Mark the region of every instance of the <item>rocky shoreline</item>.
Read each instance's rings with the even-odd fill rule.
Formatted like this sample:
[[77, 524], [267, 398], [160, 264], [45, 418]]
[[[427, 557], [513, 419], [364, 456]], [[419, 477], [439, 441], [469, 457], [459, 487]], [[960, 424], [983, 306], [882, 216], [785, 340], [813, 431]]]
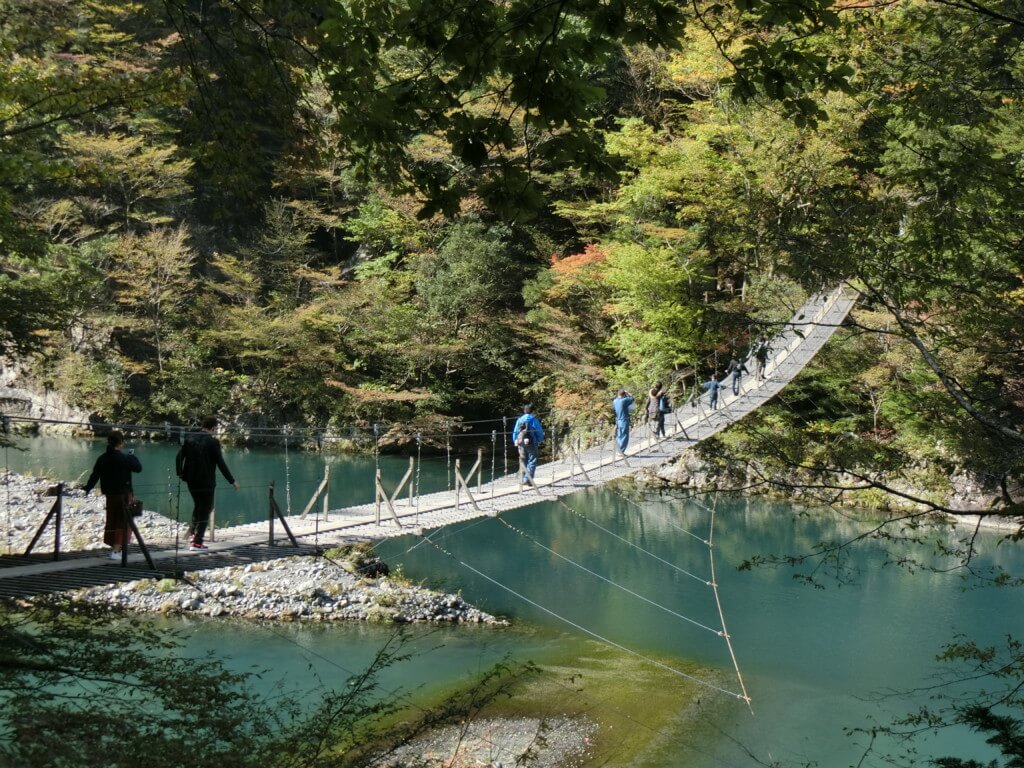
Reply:
[[[699, 450], [690, 449], [677, 457], [658, 466], [639, 470], [634, 477], [635, 485], [642, 491], [656, 491], [667, 489], [714, 492], [719, 491], [746, 494], [749, 483], [741, 467], [724, 465], [704, 459]], [[950, 478], [948, 491], [942, 503], [964, 511], [955, 515], [943, 515], [950, 522], [963, 527], [978, 527], [1009, 532], [1017, 532], [1024, 523], [1024, 518], [994, 514], [991, 509], [1002, 500], [998, 489], [975, 478], [962, 473]], [[836, 501], [834, 489], [825, 494], [812, 490], [803, 491], [794, 487], [790, 492], [773, 494], [769, 491], [767, 496], [798, 504], [840, 505], [848, 508], [905, 513], [916, 508], [910, 502], [901, 504], [898, 499], [887, 499], [891, 506], [864, 503], [866, 498], [854, 492]], [[931, 492], [927, 489], [908, 486], [899, 489], [920, 498], [928, 498]], [[856, 479], [839, 475], [834, 478], [836, 483], [854, 483]], [[799, 478], [781, 478], [780, 487], [786, 487], [790, 479], [799, 486]], [[1024, 489], [1014, 488], [1015, 495], [1024, 493]], [[893, 487], [898, 487], [900, 482], [894, 480]]]
[[491, 768], [526, 765], [536, 768], [576, 768], [585, 762], [598, 729], [597, 723], [586, 717], [570, 717], [563, 716], [546, 719], [524, 717], [486, 718], [436, 729], [390, 754], [387, 759], [374, 763], [377, 768], [398, 768], [409, 764], [430, 768], [479, 766]]
[[357, 621], [376, 623], [434, 623], [507, 625], [505, 621], [477, 609], [457, 595], [440, 593], [384, 576], [368, 578], [351, 574], [343, 564], [328, 557], [302, 556], [186, 574], [184, 579], [151, 579], [123, 584], [84, 588], [71, 593], [75, 599], [139, 613], [236, 617], [249, 620]]
[[[69, 593], [74, 599], [138, 613], [219, 616], [258, 620], [354, 621], [384, 623], [432, 623], [504, 625], [508, 622], [474, 608], [458, 595], [436, 592], [388, 575], [388, 567], [369, 553], [369, 547], [357, 545], [345, 550], [330, 550], [325, 557], [290, 557], [242, 566], [185, 573], [185, 579], [155, 579], [86, 588]], [[54, 482], [11, 473], [0, 485], [0, 504], [6, 506], [4, 550], [7, 555], [23, 553], [54, 502]], [[61, 551], [107, 551], [102, 539], [105, 516], [103, 497], [72, 490], [62, 501]], [[184, 539], [186, 526], [149, 510], [136, 520], [143, 538], [151, 545], [169, 545]], [[53, 533], [49, 528], [36, 548], [42, 552], [53, 550]]]

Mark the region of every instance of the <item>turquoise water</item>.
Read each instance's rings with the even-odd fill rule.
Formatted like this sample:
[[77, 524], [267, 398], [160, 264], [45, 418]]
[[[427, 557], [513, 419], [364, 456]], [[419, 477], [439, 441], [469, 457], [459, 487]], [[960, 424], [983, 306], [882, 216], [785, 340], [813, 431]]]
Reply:
[[[346, 456], [290, 451], [286, 460], [283, 451], [270, 448], [239, 447], [224, 445], [225, 461], [241, 487], [236, 492], [219, 473], [215, 515], [219, 526], [267, 519], [269, 483], [274, 482], [276, 500], [282, 511], [301, 512], [322, 480], [325, 464], [330, 465], [329, 503], [332, 509], [373, 501], [376, 463], [373, 456]], [[86, 481], [97, 457], [105, 448], [104, 440], [76, 440], [48, 437], [19, 438], [13, 448], [6, 451], [6, 462], [12, 471], [50, 476], [79, 486]], [[191, 502], [186, 488], [179, 488], [174, 472], [178, 444], [146, 441], [129, 441], [125, 448], [134, 450], [143, 466], [143, 472], [134, 479], [135, 495], [144, 500], [147, 509], [157, 509], [173, 518], [175, 507], [180, 505], [182, 518], [191, 514]], [[419, 478], [421, 493], [428, 493], [449, 487], [447, 457], [424, 458]], [[380, 455], [379, 463], [385, 488], [394, 488], [408, 469], [408, 458]]]
[[[682, 724], [664, 729], [656, 749], [633, 764], [660, 768], [751, 765], [744, 748], [766, 763], [831, 766], [858, 765], [865, 740], [844, 734], [846, 728], [869, 726], [914, 709], [907, 700], [872, 701], [873, 694], [928, 684], [939, 668], [934, 655], [959, 632], [987, 645], [1024, 629], [1024, 591], [980, 586], [953, 573], [909, 572], [896, 566], [880, 544], [865, 541], [850, 550], [851, 578], [840, 584], [823, 574], [824, 590], [801, 584], [792, 568], [736, 570], [741, 561], [758, 554], [807, 552], [819, 541], [851, 537], [869, 526], [823, 509], [800, 515], [790, 505], [724, 498], [719, 500], [714, 535], [717, 577], [724, 613], [754, 710], [710, 689], [701, 701], [718, 705], [695, 735]], [[581, 492], [565, 500], [591, 523], [559, 504], [543, 503], [502, 516], [535, 541], [488, 517], [437, 532], [432, 539], [452, 556], [410, 537], [381, 543], [378, 551], [412, 578], [457, 591], [482, 608], [513, 617], [517, 630], [463, 628], [430, 634], [414, 629], [420, 656], [387, 672], [384, 685], [430, 690], [451, 685], [505, 657], [540, 660], [547, 655], [577, 651], [594, 634], [644, 655], [697, 661], [721, 672], [724, 688], [738, 689], [725, 642], [693, 621], [716, 629], [719, 618], [708, 580], [709, 511], [694, 503], [652, 498], [636, 504], [609, 490]], [[337, 682], [366, 664], [388, 633], [377, 627], [276, 625], [272, 627], [234, 627], [228, 642], [221, 621], [171, 622], [190, 633], [190, 651], [216, 650], [238, 668], [264, 668], [266, 689]], [[226, 458], [263, 515], [267, 480], [283, 481], [280, 453], [229, 448]], [[372, 458], [331, 458], [339, 484], [331, 505], [372, 499]], [[71, 473], [90, 466], [97, 446], [63, 446], [35, 442], [33, 455], [20, 455], [21, 467], [66, 466]], [[984, 531], [977, 537], [976, 572], [998, 564], [1014, 575], [1024, 575], [1024, 550]], [[924, 752], [990, 758], [994, 755], [979, 736], [952, 729], [924, 744]], [[289, 459], [293, 488], [317, 481], [324, 459], [313, 455], [292, 455]], [[137, 448], [148, 473], [174, 456], [171, 448], [146, 444]], [[444, 459], [424, 471], [423, 489], [446, 487]], [[692, 620], [683, 620], [601, 580], [601, 576]], [[381, 465], [396, 480], [408, 463], [399, 457]], [[566, 562], [536, 542], [588, 568], [590, 574]], [[966, 534], [963, 530], [944, 534], [948, 543]], [[640, 707], [627, 715], [643, 720]], [[224, 487], [219, 500], [234, 494]], [[875, 757], [862, 765], [882, 765]]]

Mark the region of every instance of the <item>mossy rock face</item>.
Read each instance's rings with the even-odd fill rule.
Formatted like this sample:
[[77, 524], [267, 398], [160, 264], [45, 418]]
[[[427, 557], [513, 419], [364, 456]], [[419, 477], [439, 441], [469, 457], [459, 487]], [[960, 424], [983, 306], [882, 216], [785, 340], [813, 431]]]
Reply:
[[366, 612], [366, 621], [370, 623], [375, 623], [384, 624], [393, 623], [398, 612], [396, 609], [379, 605], [371, 605]]
[[366, 578], [377, 578], [388, 575], [390, 571], [389, 566], [385, 563], [374, 553], [370, 544], [366, 543], [359, 543], [348, 547], [332, 549], [327, 552], [326, 556], [339, 563], [344, 570], [354, 575]]
[[156, 591], [163, 593], [174, 592], [178, 587], [178, 582], [174, 579], [163, 579], [156, 583]]

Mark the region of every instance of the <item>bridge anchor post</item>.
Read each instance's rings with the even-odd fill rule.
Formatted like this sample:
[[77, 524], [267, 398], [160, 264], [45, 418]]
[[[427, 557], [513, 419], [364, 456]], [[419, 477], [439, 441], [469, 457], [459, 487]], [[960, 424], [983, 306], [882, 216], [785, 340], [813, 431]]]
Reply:
[[30, 555], [52, 518], [54, 520], [55, 534], [53, 560], [56, 561], [60, 559], [60, 538], [62, 515], [62, 500], [64, 492], [64, 483], [58, 483], [56, 487], [57, 492], [54, 503], [42, 522], [28, 546], [23, 556]]
[[269, 546], [274, 546], [275, 542], [274, 529], [275, 517], [280, 521], [285, 531], [293, 546], [298, 547], [299, 545], [277, 503], [274, 494], [275, 482], [271, 481], [269, 485], [268, 494], [269, 503], [268, 508], [269, 533], [268, 542]]
[[383, 485], [381, 471], [378, 467], [375, 476], [375, 494], [376, 516], [376, 525], [380, 527], [382, 503], [386, 505], [397, 527], [402, 528], [401, 523], [393, 504], [393, 500], [399, 496], [405, 485], [412, 476], [413, 472], [413, 466], [410, 462], [410, 466], [393, 494], [389, 495]]
[[456, 507], [456, 511], [458, 511], [460, 502], [460, 488], [465, 491], [470, 504], [476, 512], [482, 513], [476, 502], [470, 489], [469, 483], [472, 479], [474, 474], [479, 472], [482, 461], [482, 449], [476, 462], [465, 477], [462, 475], [460, 467], [460, 460], [457, 459], [455, 463]]

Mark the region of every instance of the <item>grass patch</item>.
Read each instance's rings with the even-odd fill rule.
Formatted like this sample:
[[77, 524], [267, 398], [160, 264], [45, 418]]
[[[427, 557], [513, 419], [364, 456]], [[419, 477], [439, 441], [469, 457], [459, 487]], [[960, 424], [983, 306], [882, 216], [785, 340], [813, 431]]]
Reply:
[[[563, 643], [557, 655], [536, 663], [536, 670], [519, 676], [504, 695], [490, 701], [476, 716], [480, 718], [530, 718], [544, 720], [569, 717], [585, 718], [598, 724], [597, 732], [591, 739], [586, 761], [578, 764], [579, 768], [640, 768], [645, 765], [666, 765], [665, 755], [676, 753], [691, 742], [701, 725], [698, 715], [698, 701], [715, 706], [743, 706], [724, 696], [633, 656], [595, 642], [582, 640], [567, 647]], [[417, 703], [425, 708], [440, 706], [471, 691], [476, 681], [467, 681], [461, 685], [448, 687], [417, 697]], [[720, 679], [717, 672], [679, 659], [649, 656], [675, 669], [727, 688], [729, 683]]]
[[[661, 750], [660, 743], [667, 738], [688, 740], [696, 725], [696, 707], [699, 699], [714, 697], [708, 689], [635, 657], [598, 643], [581, 640], [580, 654], [570, 659], [555, 660], [539, 664], [541, 673], [520, 682], [509, 699], [494, 702], [489, 713], [494, 716], [585, 717], [598, 722], [598, 732], [592, 740], [588, 760], [581, 765], [633, 768], [643, 765], [645, 755]], [[714, 671], [678, 659], [652, 657], [670, 667], [719, 685]]]

